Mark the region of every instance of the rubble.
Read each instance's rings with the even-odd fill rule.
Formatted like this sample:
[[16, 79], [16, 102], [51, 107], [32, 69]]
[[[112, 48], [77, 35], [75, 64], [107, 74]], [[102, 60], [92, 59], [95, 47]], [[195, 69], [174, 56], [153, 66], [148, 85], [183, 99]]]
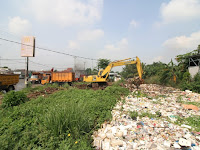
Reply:
[[1, 68], [0, 66], [0, 74], [14, 74], [12, 70], [11, 72], [11, 69], [7, 68]]
[[197, 106], [193, 105], [190, 105], [184, 104], [182, 105], [184, 109], [190, 109], [194, 110], [199, 111], [199, 108]]
[[194, 131], [194, 128], [187, 124], [183, 124], [179, 125], [175, 122], [180, 118], [185, 118], [196, 115], [196, 116], [200, 116], [200, 110], [187, 109], [183, 108], [181, 102], [180, 104], [178, 99], [181, 97], [183, 101], [190, 101], [200, 97], [200, 95], [196, 93], [192, 93], [191, 91], [182, 91], [169, 87], [164, 87], [156, 85], [147, 85], [143, 84], [140, 90], [147, 94], [147, 95], [142, 94], [134, 90], [131, 95], [130, 95], [125, 98], [125, 102], [121, 102], [117, 103], [116, 107], [112, 111], [113, 120], [109, 123], [104, 123], [101, 128], [93, 134], [94, 145], [97, 150], [103, 149], [104, 150], [123, 150], [146, 149], [154, 149], [158, 150], [163, 149], [191, 149], [193, 150], [200, 149], [200, 131]]

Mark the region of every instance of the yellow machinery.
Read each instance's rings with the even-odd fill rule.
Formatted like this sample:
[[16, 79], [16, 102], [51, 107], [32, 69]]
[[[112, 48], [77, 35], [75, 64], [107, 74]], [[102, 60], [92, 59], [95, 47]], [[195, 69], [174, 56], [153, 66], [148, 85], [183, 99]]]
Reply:
[[126, 65], [131, 64], [136, 64], [137, 69], [140, 80], [142, 81], [142, 75], [143, 71], [141, 65], [140, 59], [137, 56], [135, 61], [129, 59], [132, 59], [130, 58], [129, 58], [122, 60], [111, 62], [104, 70], [100, 70], [98, 73], [98, 75], [84, 76], [84, 77], [83, 81], [86, 82], [97, 83], [101, 84], [109, 82], [108, 81], [108, 77], [110, 72], [113, 67]]

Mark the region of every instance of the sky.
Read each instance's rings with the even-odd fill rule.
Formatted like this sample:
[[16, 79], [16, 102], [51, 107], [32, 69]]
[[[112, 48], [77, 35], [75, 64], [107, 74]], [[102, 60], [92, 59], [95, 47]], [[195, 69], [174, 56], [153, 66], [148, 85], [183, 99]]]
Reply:
[[[200, 0], [7, 0], [0, 2], [0, 38], [21, 42], [22, 36], [34, 36], [36, 40], [36, 46], [77, 56], [94, 59], [105, 58], [112, 61], [121, 59], [139, 57], [141, 61], [147, 64], [159, 61], [167, 63], [177, 55], [192, 51], [200, 44]], [[63, 55], [46, 51], [39, 49], [35, 49], [35, 57], [29, 57], [29, 69], [34, 70], [47, 70], [53, 67], [59, 70], [63, 70], [69, 67], [73, 68], [75, 63], [77, 67], [87, 68], [96, 66], [96, 60], [83, 59], [79, 57], [75, 58], [71, 56]], [[20, 56], [21, 45], [5, 41], [0, 39], [0, 65], [9, 67], [13, 69], [21, 69], [25, 68], [25, 58]]]

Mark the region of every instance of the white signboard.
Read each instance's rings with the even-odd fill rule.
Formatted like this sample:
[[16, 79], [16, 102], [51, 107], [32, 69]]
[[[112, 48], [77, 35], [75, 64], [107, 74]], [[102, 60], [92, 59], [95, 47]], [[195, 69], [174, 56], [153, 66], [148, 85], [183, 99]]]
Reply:
[[35, 38], [32, 36], [25, 36], [22, 38], [21, 51], [21, 57], [35, 57]]

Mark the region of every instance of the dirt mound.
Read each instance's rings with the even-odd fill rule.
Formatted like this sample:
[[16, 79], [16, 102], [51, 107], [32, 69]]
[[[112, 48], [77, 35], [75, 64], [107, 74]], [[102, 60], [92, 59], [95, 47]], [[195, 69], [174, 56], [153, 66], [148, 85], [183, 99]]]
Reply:
[[34, 98], [36, 98], [40, 96], [45, 96], [53, 93], [59, 90], [60, 89], [56, 88], [49, 87], [47, 88], [43, 89], [45, 90], [40, 91], [36, 91], [32, 93], [28, 94], [28, 96], [27, 97], [31, 99]]

